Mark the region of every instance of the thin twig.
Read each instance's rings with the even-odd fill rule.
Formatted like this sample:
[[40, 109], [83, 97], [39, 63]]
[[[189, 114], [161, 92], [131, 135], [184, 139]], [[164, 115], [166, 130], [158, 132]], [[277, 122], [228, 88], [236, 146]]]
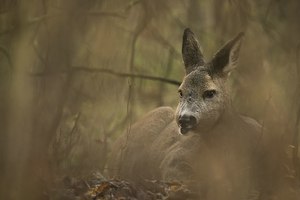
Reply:
[[171, 84], [178, 86], [182, 83], [176, 80], [161, 77], [149, 76], [151, 75], [136, 74], [126, 73], [113, 71], [113, 70], [101, 68], [84, 68], [74, 67], [73, 70], [74, 71], [95, 72], [100, 72], [115, 75], [121, 77], [125, 77], [138, 78], [150, 80], [163, 82]]
[[[298, 105], [298, 110], [297, 110], [295, 127], [293, 138], [293, 147], [294, 145], [293, 154], [293, 160], [295, 169], [296, 177], [299, 178], [299, 160], [298, 156], [299, 146], [299, 132], [300, 114], [300, 105]], [[300, 53], [300, 42], [297, 46], [296, 53], [296, 67], [298, 79], [297, 89], [298, 95], [298, 101], [300, 97], [300, 80], [299, 82], [300, 74], [300, 65], [298, 57]]]
[[259, 147], [261, 142], [262, 142], [264, 134], [265, 126], [266, 119], [268, 110], [268, 108], [270, 105], [270, 101], [272, 97], [272, 91], [271, 91], [268, 98], [265, 103], [263, 114], [263, 118], [261, 128], [261, 132], [258, 140], [256, 145], [256, 149], [260, 149], [257, 147]]
[[[142, 6], [143, 10], [144, 8], [144, 14], [137, 26], [133, 34], [133, 39], [131, 45], [131, 53], [130, 57], [129, 66], [130, 73], [134, 73], [133, 72], [135, 65], [136, 47], [137, 41], [140, 35], [144, 30], [150, 21], [146, 4], [143, 1]], [[129, 124], [127, 128], [126, 139], [125, 143], [122, 147], [121, 152], [121, 161], [123, 160], [128, 142], [131, 132], [132, 117], [133, 113], [134, 105], [134, 98], [132, 98], [134, 95], [134, 79], [132, 76], [128, 81], [129, 88], [128, 89], [127, 111], [127, 115], [126, 118], [128, 118]], [[120, 168], [119, 166], [118, 173], [119, 173]]]
[[124, 10], [124, 12], [127, 12], [128, 11], [133, 7], [141, 2], [140, 0], [137, 0], [130, 2], [126, 7]]
[[[64, 17], [69, 15], [69, 13], [59, 13], [61, 14], [49, 15], [44, 15], [36, 17], [31, 18], [27, 21], [25, 23], [21, 24], [21, 27], [19, 27], [13, 26], [6, 29], [0, 31], [0, 35], [8, 34], [9, 33], [15, 30], [17, 29], [15, 28], [24, 28], [41, 22], [45, 20], [48, 20], [55, 17]], [[91, 11], [87, 12], [83, 12], [79, 13], [87, 16], [96, 17], [102, 16], [103, 17], [115, 17], [123, 19], [127, 18], [126, 17], [123, 13], [115, 12], [96, 11]]]
[[[175, 53], [173, 49], [171, 47], [169, 50], [169, 54], [168, 58], [167, 65], [166, 69], [164, 73], [164, 78], [167, 78], [170, 74], [172, 70], [173, 65], [174, 53]], [[165, 95], [163, 95], [165, 91], [165, 87], [162, 81], [161, 84], [159, 86], [159, 95], [158, 106], [160, 106], [164, 105], [163, 96]]]
[[13, 69], [13, 65], [12, 62], [10, 55], [8, 51], [5, 47], [0, 45], [0, 52], [2, 52], [5, 56], [7, 59], [9, 65], [11, 69]]
[[176, 80], [160, 77], [153, 76], [140, 74], [134, 74], [123, 72], [117, 72], [113, 70], [109, 69], [101, 68], [94, 68], [78, 66], [79, 67], [71, 67], [69, 70], [65, 71], [55, 72], [51, 72], [43, 73], [45, 72], [36, 73], [32, 73], [31, 75], [39, 77], [39, 76], [43, 76], [56, 75], [59, 73], [67, 73], [69, 72], [74, 73], [78, 72], [95, 73], [102, 73], [109, 74], [120, 77], [126, 78], [130, 77], [131, 78], [137, 78], [155, 81], [158, 81], [166, 83], [173, 85], [179, 86], [181, 83], [181, 82]]
[[121, 14], [117, 12], [112, 12], [96, 11], [90, 11], [88, 12], [83, 12], [83, 14], [87, 14], [89, 16], [96, 16], [111, 17], [115, 17], [123, 19], [127, 17], [123, 14]]
[[171, 49], [176, 57], [181, 57], [181, 55], [173, 45], [165, 38], [161, 35], [159, 31], [156, 27], [152, 26], [152, 28], [151, 32], [153, 36], [153, 38], [163, 46], [167, 48]]

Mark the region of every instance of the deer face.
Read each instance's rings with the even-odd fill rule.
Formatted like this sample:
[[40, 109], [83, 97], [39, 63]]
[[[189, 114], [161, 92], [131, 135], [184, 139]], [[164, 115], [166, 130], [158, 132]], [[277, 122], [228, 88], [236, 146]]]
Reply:
[[235, 68], [238, 60], [238, 54], [243, 34], [241, 33], [222, 47], [215, 55], [211, 61], [207, 63], [204, 60], [199, 44], [194, 35], [189, 29], [186, 29], [184, 33], [183, 40], [182, 51], [186, 74], [181, 85], [178, 90], [180, 98], [176, 113], [176, 120], [181, 134], [185, 134], [192, 130], [206, 131], [212, 128], [218, 121], [228, 106], [230, 100], [228, 94], [226, 87], [226, 81], [230, 71]]
[[177, 122], [180, 127], [180, 132], [183, 134], [187, 133], [190, 129], [199, 129], [203, 130], [208, 129], [214, 125], [218, 120], [224, 111], [227, 103], [227, 94], [223, 86], [224, 84], [222, 79], [212, 77], [207, 71], [195, 70], [186, 76], [183, 82], [179, 88], [179, 94], [180, 98], [179, 103], [177, 109]]

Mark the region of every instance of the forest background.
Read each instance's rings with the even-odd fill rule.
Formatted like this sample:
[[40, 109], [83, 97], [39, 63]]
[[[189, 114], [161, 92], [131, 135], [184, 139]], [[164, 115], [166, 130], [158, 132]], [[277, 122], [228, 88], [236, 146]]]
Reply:
[[169, 0], [6, 0], [0, 0], [0, 181], [0, 199], [40, 199], [42, 191], [51, 184], [57, 176], [64, 175], [84, 174], [96, 170], [105, 174], [105, 164], [109, 154], [112, 142], [124, 131], [130, 131], [131, 124], [144, 114], [157, 107], [166, 105], [175, 108], [178, 100], [177, 83], [182, 80], [184, 73], [181, 54], [182, 31], [187, 27], [191, 28], [198, 37], [207, 59], [211, 58], [218, 48], [242, 30], [247, 34], [242, 46], [239, 67], [231, 74], [232, 96], [234, 107], [241, 113], [257, 119], [266, 131], [261, 136], [273, 146], [270, 151], [280, 170], [287, 174], [283, 181], [293, 182], [299, 179], [300, 172], [299, 157], [300, 81], [300, 1], [293, 0]]

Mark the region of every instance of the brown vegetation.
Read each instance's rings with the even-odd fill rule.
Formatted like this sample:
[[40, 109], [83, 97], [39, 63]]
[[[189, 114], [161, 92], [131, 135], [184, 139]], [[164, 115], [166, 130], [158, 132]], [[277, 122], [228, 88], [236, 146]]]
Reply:
[[277, 192], [277, 199], [291, 199], [297, 193], [300, 170], [299, 157], [300, 81], [300, 32], [299, 15], [300, 3], [296, 0], [285, 1], [235, 0], [190, 0], [186, 1], [174, 0], [90, 0], [0, 0], [0, 7], [0, 154], [0, 199], [47, 199], [44, 191], [53, 187], [58, 176], [85, 174], [96, 169], [106, 174], [105, 164], [109, 154], [112, 141], [124, 131], [130, 132], [134, 121], [143, 114], [159, 106], [166, 105], [175, 107], [178, 101], [176, 84], [181, 81], [183, 73], [182, 60], [180, 52], [182, 32], [186, 27], [190, 27], [198, 37], [206, 51], [206, 57], [211, 57], [215, 50], [229, 38], [241, 31], [246, 33], [238, 69], [232, 73], [232, 83], [233, 105], [242, 113], [257, 119], [263, 126], [262, 140], [268, 148], [269, 182]]

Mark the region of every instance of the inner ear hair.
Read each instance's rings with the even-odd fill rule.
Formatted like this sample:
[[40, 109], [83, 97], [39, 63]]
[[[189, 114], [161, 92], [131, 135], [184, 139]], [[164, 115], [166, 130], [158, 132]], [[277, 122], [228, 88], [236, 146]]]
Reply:
[[220, 74], [220, 73], [228, 75], [233, 69], [237, 67], [239, 55], [240, 48], [242, 41], [244, 37], [244, 33], [242, 32], [235, 37], [231, 40], [229, 41], [222, 47], [220, 49], [214, 56], [211, 62], [211, 72], [216, 73]]

